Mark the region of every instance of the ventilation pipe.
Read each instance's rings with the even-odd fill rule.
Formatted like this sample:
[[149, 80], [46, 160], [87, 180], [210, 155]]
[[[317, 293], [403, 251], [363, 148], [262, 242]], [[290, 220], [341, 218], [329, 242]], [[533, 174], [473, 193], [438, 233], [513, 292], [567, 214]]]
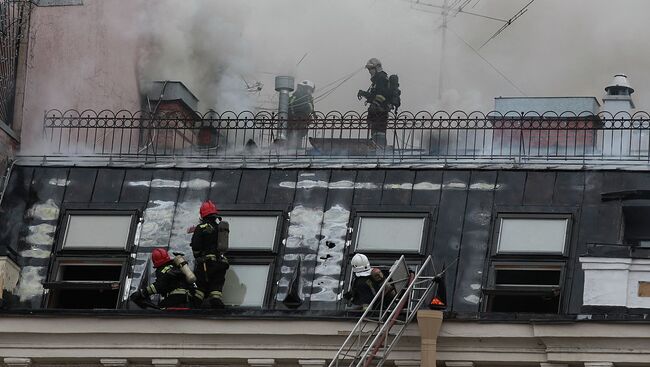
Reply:
[[603, 105], [602, 110], [610, 113], [614, 115], [619, 112], [626, 112], [631, 113], [635, 106], [631, 96], [634, 90], [630, 85], [627, 76], [624, 74], [616, 74], [610, 84], [605, 89], [606, 93], [603, 99]]
[[285, 133], [287, 125], [288, 114], [289, 110], [289, 93], [294, 90], [294, 78], [291, 76], [275, 76], [275, 89], [279, 94], [278, 117], [279, 125], [281, 133], [281, 138], [284, 139], [286, 138]]

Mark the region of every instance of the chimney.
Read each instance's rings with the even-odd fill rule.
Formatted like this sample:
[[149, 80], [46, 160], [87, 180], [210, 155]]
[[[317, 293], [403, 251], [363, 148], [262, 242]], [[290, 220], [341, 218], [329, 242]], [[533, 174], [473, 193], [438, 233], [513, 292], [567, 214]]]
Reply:
[[634, 90], [630, 85], [625, 74], [616, 74], [613, 80], [605, 89], [606, 93], [603, 99], [603, 105], [601, 110], [608, 112], [614, 115], [619, 112], [626, 112], [631, 113], [635, 106], [631, 96]]
[[145, 110], [149, 112], [155, 112], [158, 116], [176, 113], [179, 117], [192, 118], [197, 118], [196, 112], [198, 105], [198, 100], [182, 82], [178, 81], [153, 81], [147, 85], [144, 92], [145, 101]]
[[275, 90], [279, 92], [278, 119], [280, 126], [281, 138], [285, 138], [284, 133], [286, 129], [289, 109], [289, 93], [294, 90], [294, 78], [291, 76], [275, 76]]

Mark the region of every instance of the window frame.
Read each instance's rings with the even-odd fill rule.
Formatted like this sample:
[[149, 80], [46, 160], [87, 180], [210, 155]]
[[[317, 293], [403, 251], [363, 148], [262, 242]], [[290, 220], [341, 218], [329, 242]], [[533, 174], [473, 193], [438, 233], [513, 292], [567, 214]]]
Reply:
[[244, 306], [238, 305], [237, 308], [252, 309], [266, 309], [272, 303], [272, 297], [274, 294], [273, 279], [275, 272], [276, 262], [277, 262], [275, 257], [267, 256], [255, 256], [257, 257], [245, 258], [236, 258], [232, 259], [228, 257], [229, 265], [268, 265], [266, 285], [264, 287], [265, 293], [262, 299], [262, 304], [259, 306]]
[[[53, 303], [55, 300], [53, 293], [58, 290], [77, 289], [114, 289], [110, 285], [115, 283], [119, 283], [118, 292], [118, 297], [114, 309], [118, 309], [122, 303], [121, 295], [123, 294], [125, 286], [125, 279], [129, 272], [129, 267], [130, 261], [129, 257], [118, 256], [106, 257], [101, 259], [97, 256], [59, 256], [54, 258], [50, 270], [49, 280], [43, 284], [49, 290], [47, 300], [47, 308], [54, 308]], [[53, 278], [58, 278], [58, 274], [62, 266], [72, 262], [85, 262], [89, 265], [96, 264], [119, 264], [121, 268], [118, 281], [76, 281], [52, 279]]]
[[[383, 254], [387, 255], [391, 254], [418, 255], [423, 256], [426, 250], [432, 229], [433, 217], [433, 211], [430, 209], [426, 211], [422, 210], [401, 211], [399, 210], [384, 210], [380, 211], [376, 210], [358, 209], [351, 212], [351, 222], [352, 226], [348, 230], [351, 253], [360, 253], [378, 255]], [[417, 250], [406, 250], [402, 249], [388, 250], [358, 249], [359, 226], [363, 217], [369, 218], [408, 219], [415, 218], [419, 218], [423, 219], [422, 232], [419, 249]]]
[[[571, 241], [572, 231], [573, 213], [530, 213], [522, 212], [518, 213], [510, 212], [497, 213], [491, 240], [490, 253], [491, 257], [521, 257], [525, 258], [534, 257], [564, 257], [568, 256]], [[499, 242], [499, 237], [501, 233], [501, 228], [502, 219], [528, 219], [532, 220], [539, 219], [566, 219], [567, 223], [563, 248], [562, 252], [527, 252], [505, 251], [499, 252], [498, 248]]]
[[[542, 207], [522, 206], [518, 207], [494, 207], [488, 255], [485, 260], [484, 274], [488, 274], [482, 281], [482, 297], [480, 311], [484, 313], [499, 313], [499, 311], [491, 311], [492, 297], [496, 295], [538, 295], [553, 292], [554, 286], [510, 286], [496, 287], [496, 269], [500, 266], [518, 266], [522, 267], [559, 266], [560, 276], [558, 288], [558, 303], [557, 314], [561, 314], [568, 307], [565, 303], [567, 282], [567, 273], [572, 265], [570, 261], [574, 250], [570, 247], [577, 234], [574, 230], [574, 218], [578, 218], [578, 207]], [[562, 253], [556, 252], [498, 252], [498, 243], [500, 234], [502, 218], [527, 219], [567, 219], [565, 239]], [[527, 313], [536, 314], [536, 312], [521, 311], [516, 313]]]
[[[138, 225], [142, 218], [143, 213], [142, 208], [136, 208], [132, 206], [122, 206], [118, 205], [108, 206], [82, 206], [74, 205], [64, 206], [61, 210], [55, 235], [55, 242], [49, 262], [46, 280], [43, 284], [46, 290], [46, 294], [42, 301], [42, 307], [49, 309], [58, 309], [54, 304], [56, 298], [54, 294], [57, 290], [74, 289], [102, 289], [111, 283], [116, 283], [111, 281], [60, 281], [56, 279], [63, 264], [71, 262], [87, 262], [88, 264], [119, 263], [121, 267], [117, 299], [114, 309], [120, 309], [124, 305], [123, 296], [126, 285], [126, 280], [134, 264], [133, 251], [137, 250], [135, 243]], [[111, 215], [120, 216], [131, 216], [131, 222], [128, 229], [127, 243], [124, 249], [98, 248], [82, 248], [68, 249], [64, 248], [64, 244], [70, 215], [90, 216], [95, 215], [107, 216]]]
[[271, 249], [237, 249], [229, 248], [225, 254], [228, 260], [230, 265], [269, 265], [269, 272], [265, 288], [265, 294], [263, 299], [263, 303], [260, 307], [242, 306], [236, 306], [240, 308], [254, 310], [268, 310], [272, 308], [274, 304], [274, 298], [278, 285], [275, 278], [278, 273], [278, 268], [282, 263], [280, 255], [284, 250], [284, 246], [280, 245], [285, 243], [289, 224], [289, 207], [280, 205], [269, 205], [261, 204], [259, 205], [224, 205], [220, 206], [218, 216], [278, 216], [278, 221], [275, 236], [275, 242]]
[[[139, 221], [140, 211], [136, 209], [90, 209], [86, 210], [82, 209], [65, 209], [62, 214], [57, 231], [57, 238], [54, 251], [57, 256], [67, 255], [86, 254], [89, 252], [97, 252], [109, 254], [127, 254], [132, 253], [133, 249], [137, 226]], [[131, 222], [129, 228], [129, 233], [126, 245], [124, 249], [99, 248], [82, 248], [68, 249], [64, 248], [67, 230], [68, 230], [69, 217], [74, 215], [93, 216], [93, 215], [102, 216], [131, 216]]]
[[[346, 248], [342, 266], [343, 283], [341, 287], [337, 309], [341, 311], [350, 311], [356, 308], [347, 306], [347, 302], [341, 297], [343, 293], [350, 290], [353, 278], [353, 272], [349, 262], [356, 253], [366, 254], [372, 267], [389, 268], [403, 254], [409, 268], [419, 268], [425, 259], [427, 254], [432, 251], [438, 206], [391, 206], [355, 206], [351, 208], [346, 241]], [[356, 241], [358, 230], [359, 218], [364, 216], [369, 217], [392, 218], [424, 218], [422, 238], [419, 251], [406, 252], [402, 251], [377, 251], [357, 250]]]
[[235, 210], [232, 209], [228, 210], [220, 210], [218, 214], [219, 217], [260, 217], [265, 216], [278, 218], [276, 225], [274, 243], [270, 249], [256, 248], [250, 248], [238, 249], [229, 247], [227, 253], [229, 254], [233, 253], [240, 254], [277, 254], [279, 249], [279, 245], [282, 241], [282, 236], [285, 231], [286, 223], [286, 211], [282, 210]]

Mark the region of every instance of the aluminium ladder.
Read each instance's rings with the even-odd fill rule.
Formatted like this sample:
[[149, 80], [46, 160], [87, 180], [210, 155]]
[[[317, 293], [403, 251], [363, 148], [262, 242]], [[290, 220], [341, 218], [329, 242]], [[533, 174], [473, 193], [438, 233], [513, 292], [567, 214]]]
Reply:
[[[415, 274], [409, 271], [403, 254], [392, 266], [389, 273], [381, 287], [340, 348], [328, 367], [337, 367], [341, 366], [356, 367], [382, 366], [386, 361], [389, 354], [396, 345], [408, 325], [412, 320], [439, 278], [436, 275], [431, 256], [428, 256]], [[395, 288], [395, 296], [386, 295], [391, 288]]]

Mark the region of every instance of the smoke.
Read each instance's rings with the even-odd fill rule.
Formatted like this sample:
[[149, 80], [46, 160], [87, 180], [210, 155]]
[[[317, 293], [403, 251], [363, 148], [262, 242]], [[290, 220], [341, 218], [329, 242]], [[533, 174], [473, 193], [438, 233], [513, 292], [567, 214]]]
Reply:
[[[504, 23], [463, 13], [449, 17], [444, 54], [442, 50], [441, 17], [433, 7], [417, 6], [407, 0], [273, 0], [85, 0], [83, 6], [65, 7], [39, 7], [34, 10], [30, 31], [22, 125], [22, 148], [39, 148], [44, 109], [136, 110], [141, 106], [138, 85], [153, 80], [180, 80], [200, 99], [199, 110], [236, 111], [277, 107], [277, 94], [273, 88], [275, 75], [290, 74], [298, 81], [308, 79], [316, 83], [316, 110], [362, 111], [366, 108], [356, 97], [356, 91], [369, 87], [369, 74], [361, 68], [370, 57], [379, 58], [388, 74], [399, 74], [402, 91], [402, 110], [492, 110], [494, 96], [534, 96], [602, 96], [614, 73], [626, 73], [636, 91], [633, 96], [638, 109], [648, 109], [650, 95], [643, 86], [650, 85], [650, 74], [646, 73], [648, 33], [644, 28], [648, 5], [646, 0], [628, 0], [623, 4], [606, 0], [536, 0], [523, 15], [483, 48], [478, 48]], [[472, 0], [466, 10], [494, 18], [508, 19], [529, 1]], [[258, 93], [246, 89], [257, 81], [265, 87]], [[343, 77], [352, 75], [338, 86]], [[429, 0], [440, 5], [442, 0]]]
[[249, 42], [241, 36], [245, 25], [245, 15], [248, 9], [244, 6], [222, 6], [219, 1], [198, 0], [186, 1], [181, 4], [174, 0], [141, 1], [138, 14], [142, 20], [140, 29], [141, 45], [139, 51], [138, 74], [141, 87], [145, 86], [148, 81], [159, 80], [180, 80], [195, 94], [200, 98], [200, 110], [214, 109], [220, 111], [228, 110], [239, 111], [252, 109], [253, 101], [244, 88], [245, 76], [251, 74], [253, 64], [248, 48]]
[[[274, 75], [293, 74], [297, 80], [310, 79], [317, 84], [316, 96], [333, 87], [320, 88], [356, 71], [371, 57], [381, 58], [386, 72], [399, 74], [403, 91], [403, 110], [459, 109], [468, 110], [491, 110], [495, 96], [531, 96], [584, 95], [601, 97], [604, 87], [615, 73], [626, 72], [634, 85], [645, 85], [644, 57], [638, 54], [645, 44], [642, 15], [647, 5], [641, 0], [625, 2], [625, 8], [606, 0], [576, 0], [569, 4], [560, 0], [534, 1], [527, 12], [483, 48], [478, 48], [505, 23], [460, 12], [449, 19], [443, 56], [441, 17], [435, 7], [417, 6], [414, 2], [395, 0], [261, 1], [257, 0], [187, 0], [181, 7], [178, 1], [163, 0], [146, 3], [143, 32], [149, 38], [151, 46], [139, 66], [141, 79], [183, 79], [202, 101], [202, 106], [220, 110], [275, 106]], [[369, 87], [369, 75], [362, 69], [331, 93], [317, 100], [317, 110], [363, 110], [364, 106], [354, 98], [357, 90]], [[507, 1], [474, 0], [465, 9], [473, 13], [507, 20], [526, 4], [528, 0]], [[249, 83], [260, 80], [265, 86], [260, 96], [247, 92], [242, 77]], [[645, 102], [645, 96], [638, 92], [635, 99]]]

